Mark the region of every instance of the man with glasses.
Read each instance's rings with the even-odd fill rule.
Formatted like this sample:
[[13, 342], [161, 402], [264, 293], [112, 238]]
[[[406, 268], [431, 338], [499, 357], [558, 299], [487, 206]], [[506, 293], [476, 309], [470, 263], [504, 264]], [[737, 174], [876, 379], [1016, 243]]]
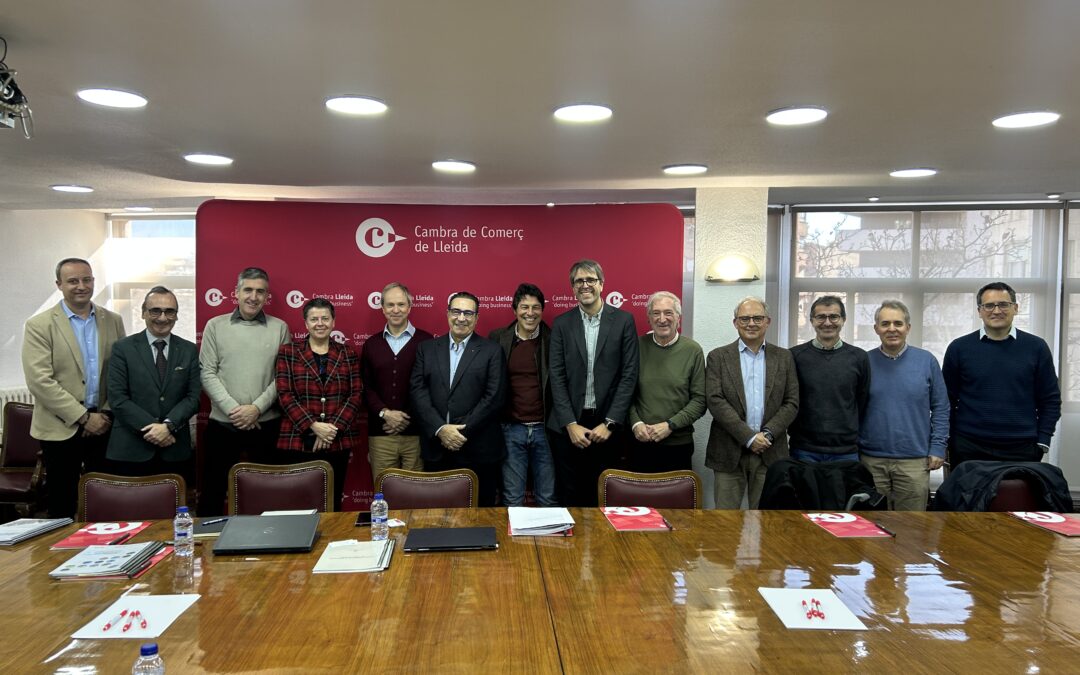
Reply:
[[77, 505], [77, 486], [85, 462], [88, 471], [101, 470], [112, 422], [108, 404], [106, 376], [113, 344], [125, 335], [122, 317], [93, 302], [95, 280], [89, 262], [79, 258], [65, 258], [55, 268], [56, 286], [63, 296], [59, 303], [26, 321], [22, 355], [22, 362], [26, 384], [35, 401], [30, 434], [40, 442], [47, 479], [48, 513], [50, 517], [74, 517]]
[[176, 295], [163, 286], [155, 286], [147, 294], [142, 305], [142, 316], [147, 329], [120, 340], [113, 347], [108, 376], [109, 399], [116, 418], [107, 449], [110, 472], [130, 476], [144, 476], [162, 473], [178, 473], [189, 482], [194, 476], [191, 467], [192, 447], [188, 422], [198, 409], [201, 387], [198, 354], [195, 344], [171, 333], [179, 315]]
[[1005, 282], [993, 282], [982, 287], [975, 298], [983, 326], [979, 330], [954, 340], [947, 348], [942, 369], [952, 409], [949, 455], [952, 467], [968, 460], [1041, 461], [1049, 446], [1061, 413], [1061, 399], [1058, 378], [1049, 347], [1043, 339], [1015, 328], [1013, 322], [1018, 310], [1015, 291]]
[[550, 373], [553, 407], [547, 423], [553, 432], [556, 467], [556, 486], [560, 501], [564, 506], [597, 506], [597, 480], [604, 469], [621, 464], [619, 442], [638, 379], [639, 357], [636, 326], [632, 315], [603, 302], [604, 275], [600, 263], [583, 258], [570, 267], [569, 280], [579, 306], [556, 317], [552, 327]]
[[858, 461], [858, 432], [867, 407], [871, 375], [867, 353], [859, 347], [845, 343], [840, 336], [846, 317], [844, 302], [838, 296], [826, 295], [816, 299], [811, 305], [809, 317], [815, 332], [814, 339], [791, 348], [799, 383], [799, 413], [790, 429], [791, 457], [802, 461], [813, 462], [849, 460]]
[[799, 403], [799, 386], [791, 351], [766, 342], [766, 333], [771, 321], [766, 303], [759, 298], [747, 297], [735, 307], [733, 324], [739, 336], [733, 343], [712, 350], [708, 356], [706, 370], [706, 392], [708, 407], [713, 416], [707, 448], [706, 465], [714, 471], [714, 492], [716, 509], [739, 509], [746, 494], [750, 510], [758, 507], [767, 469], [773, 462], [788, 457], [787, 429], [797, 414]]
[[502, 479], [501, 465], [506, 454], [503, 435], [499, 424], [506, 391], [505, 367], [502, 350], [498, 344], [475, 333], [479, 310], [479, 300], [470, 292], [456, 292], [450, 298], [447, 314], [449, 333], [419, 344], [411, 376], [410, 395], [420, 433], [421, 452], [426, 472], [466, 468], [476, 472], [479, 483], [477, 489], [479, 506], [495, 506]]

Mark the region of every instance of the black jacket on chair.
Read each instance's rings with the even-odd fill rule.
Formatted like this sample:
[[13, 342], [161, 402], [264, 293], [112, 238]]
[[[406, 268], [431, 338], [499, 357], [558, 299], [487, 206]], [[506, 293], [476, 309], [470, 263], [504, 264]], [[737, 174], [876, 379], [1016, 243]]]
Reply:
[[768, 468], [759, 505], [761, 510], [811, 510], [844, 511], [853, 495], [865, 494], [867, 498], [854, 505], [860, 510], [872, 510], [883, 509], [887, 506], [885, 498], [875, 489], [872, 476], [867, 468], [857, 461], [845, 461], [810, 463], [788, 458], [776, 461]]
[[990, 504], [997, 495], [999, 482], [1007, 478], [1023, 479], [1028, 482], [1037, 501], [1042, 503], [1042, 510], [1064, 513], [1074, 512], [1068, 484], [1058, 466], [1040, 462], [1009, 462], [969, 460], [953, 469], [937, 491], [932, 509], [936, 511], [954, 511], [977, 512], [987, 511]]

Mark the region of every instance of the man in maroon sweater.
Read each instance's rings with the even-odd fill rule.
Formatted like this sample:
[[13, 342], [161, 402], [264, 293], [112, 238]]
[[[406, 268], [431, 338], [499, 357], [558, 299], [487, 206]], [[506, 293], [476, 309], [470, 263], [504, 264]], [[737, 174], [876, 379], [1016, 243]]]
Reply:
[[423, 470], [418, 433], [408, 411], [410, 407], [409, 393], [410, 381], [418, 344], [433, 337], [428, 332], [415, 328], [409, 320], [413, 296], [403, 284], [393, 281], [383, 289], [381, 307], [387, 323], [382, 332], [369, 338], [363, 346], [361, 356], [361, 374], [364, 390], [364, 400], [368, 413], [369, 457], [373, 478], [386, 468], [400, 468], [417, 471]]

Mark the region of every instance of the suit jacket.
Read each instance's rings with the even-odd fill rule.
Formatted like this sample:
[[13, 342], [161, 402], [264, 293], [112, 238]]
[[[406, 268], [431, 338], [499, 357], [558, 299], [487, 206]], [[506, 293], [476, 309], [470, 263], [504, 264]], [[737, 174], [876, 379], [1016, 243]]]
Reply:
[[[108, 374], [110, 402], [115, 418], [108, 443], [107, 458], [120, 461], [137, 462], [150, 461], [159, 451], [163, 460], [174, 462], [188, 459], [193, 453], [188, 421], [198, 410], [201, 388], [198, 352], [195, 344], [173, 334], [170, 339], [165, 380], [160, 380], [156, 364], [156, 352], [149, 343], [144, 330], [114, 343]], [[162, 448], [145, 441], [141, 429], [150, 423], [163, 422], [167, 417], [177, 429], [173, 445]]]
[[[539, 327], [538, 344], [536, 352], [537, 367], [540, 375], [541, 394], [545, 415], [552, 409], [551, 392], [549, 385], [549, 361], [551, 329], [542, 320]], [[509, 326], [492, 331], [489, 335], [489, 339], [498, 343], [503, 352], [504, 360], [508, 361], [515, 338], [517, 321], [513, 321]], [[507, 408], [510, 406], [508, 393]]]
[[[79, 429], [77, 422], [88, 411], [83, 404], [85, 396], [85, 378], [82, 354], [68, 318], [58, 302], [54, 307], [36, 315], [26, 322], [22, 352], [22, 363], [27, 386], [35, 400], [30, 435], [37, 440], [62, 441], [72, 437]], [[99, 368], [99, 393], [98, 408], [108, 408], [106, 376], [113, 344], [126, 334], [120, 315], [94, 304], [98, 342]]]
[[[706, 466], [718, 471], [734, 472], [745, 449], [745, 442], [761, 429], [750, 429], [746, 422], [747, 407], [737, 340], [730, 344], [714, 349], [708, 354], [706, 366], [706, 390], [707, 406], [713, 417], [706, 452]], [[762, 454], [765, 465], [788, 456], [787, 429], [797, 415], [799, 399], [798, 381], [793, 359], [789, 350], [765, 343], [765, 388], [762, 426], [769, 429], [774, 437], [773, 445]]]
[[447, 451], [435, 434], [446, 423], [467, 425], [461, 432], [468, 440], [458, 452], [461, 462], [481, 464], [501, 461], [505, 456], [504, 438], [499, 423], [506, 392], [505, 362], [499, 345], [474, 333], [469, 339], [458, 365], [453, 382], [449, 381], [450, 368], [449, 351], [450, 335], [444, 335], [418, 345], [416, 360], [412, 371], [410, 391], [412, 407], [420, 429], [421, 454], [424, 460], [439, 461]]
[[[593, 372], [597, 414], [621, 424], [625, 423], [637, 382], [639, 367], [638, 337], [633, 316], [609, 304], [605, 304], [602, 311]], [[554, 406], [548, 419], [548, 428], [564, 433], [567, 425], [580, 419], [584, 408], [588, 358], [583, 325], [579, 306], [575, 307], [555, 318], [552, 328], [550, 359], [550, 383]]]
[[276, 363], [276, 383], [279, 402], [284, 413], [277, 445], [280, 450], [315, 452], [305, 447], [304, 439], [314, 422], [326, 422], [337, 426], [338, 432], [328, 451], [347, 451], [354, 446], [356, 438], [354, 424], [359, 412], [361, 397], [361, 380], [359, 363], [354, 350], [330, 339], [327, 366], [327, 378], [325, 384], [322, 380], [306, 335], [290, 344], [285, 344], [280, 347]]

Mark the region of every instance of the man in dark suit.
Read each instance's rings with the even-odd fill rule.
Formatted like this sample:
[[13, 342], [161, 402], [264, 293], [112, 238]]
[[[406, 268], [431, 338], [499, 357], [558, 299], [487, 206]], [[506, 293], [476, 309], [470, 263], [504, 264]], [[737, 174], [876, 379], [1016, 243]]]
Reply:
[[799, 401], [799, 384], [791, 352], [764, 341], [771, 320], [764, 300], [750, 296], [736, 306], [733, 323], [740, 337], [732, 343], [712, 350], [706, 359], [706, 403], [713, 417], [706, 453], [706, 465], [714, 471], [714, 492], [716, 509], [738, 509], [749, 489], [748, 504], [750, 509], [757, 509], [767, 469], [774, 461], [788, 456], [787, 428], [796, 417]]
[[178, 473], [190, 481], [194, 477], [191, 468], [192, 447], [188, 421], [197, 412], [201, 390], [198, 354], [195, 344], [171, 333], [177, 319], [178, 306], [176, 296], [164, 286], [156, 286], [147, 293], [142, 306], [142, 316], [147, 329], [120, 340], [113, 347], [108, 376], [110, 398], [115, 420], [106, 455], [112, 471], [121, 475], [140, 476], [162, 473]]
[[570, 285], [580, 305], [555, 318], [553, 323], [550, 347], [550, 383], [554, 407], [548, 419], [548, 426], [553, 432], [557, 486], [560, 502], [567, 506], [597, 506], [597, 480], [604, 469], [617, 466], [620, 461], [620, 442], [637, 381], [639, 368], [639, 352], [635, 322], [631, 314], [604, 303], [602, 296], [604, 281], [603, 270], [598, 262], [586, 259], [574, 263], [570, 270]]
[[504, 438], [499, 424], [506, 388], [503, 353], [498, 344], [475, 333], [479, 309], [479, 300], [469, 292], [458, 292], [451, 296], [447, 314], [450, 334], [420, 343], [411, 377], [410, 393], [414, 413], [420, 428], [421, 453], [426, 471], [438, 471], [463, 468], [472, 469], [478, 476], [478, 502], [480, 506], [495, 506], [501, 479], [501, 464], [505, 456]]

